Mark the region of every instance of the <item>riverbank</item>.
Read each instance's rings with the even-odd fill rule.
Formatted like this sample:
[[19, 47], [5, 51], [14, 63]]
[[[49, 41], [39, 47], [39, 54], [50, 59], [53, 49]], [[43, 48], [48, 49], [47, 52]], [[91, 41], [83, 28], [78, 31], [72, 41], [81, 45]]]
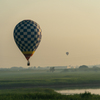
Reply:
[[58, 93], [59, 93], [63, 94], [68, 95], [81, 94], [87, 92], [92, 93], [90, 94], [100, 95], [100, 89], [69, 89], [65, 90], [66, 89], [62, 90], [54, 90]]
[[63, 95], [54, 91], [53, 89], [49, 89], [37, 88], [38, 89], [34, 88], [36, 89], [13, 89], [9, 91], [5, 90], [7, 91], [3, 90], [2, 94], [0, 91], [0, 100], [100, 100], [100, 95], [95, 95], [88, 92], [86, 92], [81, 94], [67, 95]]

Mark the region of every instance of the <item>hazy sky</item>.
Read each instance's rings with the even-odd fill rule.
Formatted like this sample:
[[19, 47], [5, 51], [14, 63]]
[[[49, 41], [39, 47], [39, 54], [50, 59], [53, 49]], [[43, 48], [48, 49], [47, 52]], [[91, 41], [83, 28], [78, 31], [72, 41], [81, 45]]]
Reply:
[[[25, 58], [16, 45], [14, 41], [13, 35], [13, 31], [16, 24], [25, 19], [30, 19], [38, 23], [40, 26], [42, 30], [42, 39], [40, 44], [33, 56], [30, 58], [31, 66], [40, 66], [44, 67], [49, 66], [64, 66], [73, 65], [73, 66], [86, 64], [84, 65], [91, 65], [100, 64], [100, 0], [0, 0], [0, 68], [2, 68], [16, 66], [21, 67], [19, 66], [26, 67], [27, 67], [27, 62]], [[66, 54], [67, 50], [69, 53], [68, 57]]]

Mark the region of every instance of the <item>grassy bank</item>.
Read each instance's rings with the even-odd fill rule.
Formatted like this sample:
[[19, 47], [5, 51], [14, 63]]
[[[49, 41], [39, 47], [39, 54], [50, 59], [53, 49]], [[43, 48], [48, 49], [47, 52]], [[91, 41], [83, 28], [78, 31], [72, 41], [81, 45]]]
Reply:
[[10, 91], [5, 90], [4, 89], [2, 94], [0, 91], [0, 100], [100, 100], [100, 96], [98, 95], [94, 95], [90, 93], [86, 92], [82, 94], [68, 95], [62, 95], [58, 93], [57, 94], [54, 90], [50, 89], [44, 89], [40, 88], [42, 89], [36, 88], [38, 89], [34, 88], [36, 89], [21, 89], [19, 90], [18, 88], [16, 92], [16, 89], [8, 90]]

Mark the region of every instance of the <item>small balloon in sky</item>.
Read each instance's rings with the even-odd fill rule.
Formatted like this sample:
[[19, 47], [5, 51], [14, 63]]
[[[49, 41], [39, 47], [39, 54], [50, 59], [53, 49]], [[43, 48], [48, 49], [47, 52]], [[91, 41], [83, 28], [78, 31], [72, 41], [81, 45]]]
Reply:
[[69, 55], [69, 52], [66, 52], [66, 55]]
[[39, 44], [41, 40], [42, 34], [41, 33], [42, 31], [40, 27], [35, 21], [29, 20], [24, 20], [20, 22], [16, 25], [13, 33], [15, 42], [20, 50], [24, 55], [28, 62], [27, 64], [29, 67], [30, 63], [29, 60], [30, 58], [34, 53], [39, 45]]

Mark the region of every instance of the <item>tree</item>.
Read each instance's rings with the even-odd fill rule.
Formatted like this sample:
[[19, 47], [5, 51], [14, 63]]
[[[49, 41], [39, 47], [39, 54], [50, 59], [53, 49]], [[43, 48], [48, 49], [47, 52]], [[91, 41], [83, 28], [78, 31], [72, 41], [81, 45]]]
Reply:
[[50, 67], [50, 71], [53, 72], [55, 71], [55, 67]]
[[82, 65], [78, 68], [83, 69], [87, 69], [89, 67], [85, 65]]

